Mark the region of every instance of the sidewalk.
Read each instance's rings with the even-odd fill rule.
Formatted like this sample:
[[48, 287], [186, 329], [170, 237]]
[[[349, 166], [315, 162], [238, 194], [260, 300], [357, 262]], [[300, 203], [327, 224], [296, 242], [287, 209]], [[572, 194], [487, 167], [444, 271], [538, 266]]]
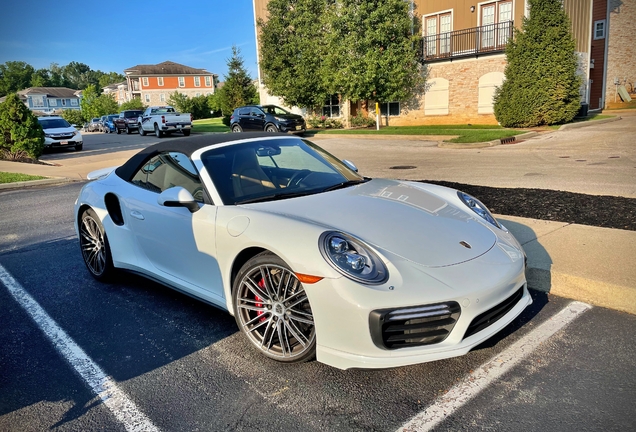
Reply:
[[[498, 219], [512, 232], [522, 245], [528, 257], [527, 279], [530, 288], [604, 307], [636, 314], [636, 266], [634, 262], [636, 255], [636, 231], [611, 229], [501, 215], [497, 215]], [[53, 177], [60, 183], [83, 180], [90, 171], [123, 163], [137, 150], [114, 155], [106, 160], [97, 161], [88, 155], [64, 167], [0, 161], [0, 171], [21, 173]], [[52, 180], [40, 180], [29, 184], [35, 186]], [[16, 188], [15, 184], [4, 187]]]

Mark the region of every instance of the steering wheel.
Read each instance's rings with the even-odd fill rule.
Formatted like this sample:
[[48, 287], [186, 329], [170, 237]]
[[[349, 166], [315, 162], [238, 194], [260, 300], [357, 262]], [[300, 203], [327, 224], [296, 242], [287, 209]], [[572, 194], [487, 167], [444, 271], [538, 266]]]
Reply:
[[289, 180], [286, 186], [287, 187], [297, 187], [299, 186], [301, 181], [307, 177], [308, 175], [312, 173], [312, 171], [307, 169], [303, 169], [292, 175], [292, 176]]

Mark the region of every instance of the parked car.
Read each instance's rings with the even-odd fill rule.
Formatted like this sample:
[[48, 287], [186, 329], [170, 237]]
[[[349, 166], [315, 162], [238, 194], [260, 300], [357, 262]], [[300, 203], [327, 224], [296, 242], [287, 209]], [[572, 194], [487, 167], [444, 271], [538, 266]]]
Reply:
[[133, 131], [138, 130], [139, 126], [139, 117], [143, 114], [143, 110], [125, 110], [120, 112], [118, 117], [113, 120], [117, 134], [119, 134], [123, 131], [129, 134]]
[[83, 138], [81, 132], [69, 123], [64, 118], [55, 116], [49, 117], [38, 117], [38, 122], [42, 127], [45, 137], [45, 141], [44, 143], [45, 149], [50, 149], [56, 147], [73, 147], [78, 151], [82, 150], [83, 146]]
[[106, 133], [111, 133], [116, 131], [115, 125], [114, 123], [114, 119], [119, 117], [119, 114], [110, 114], [112, 115], [103, 116], [102, 119], [102, 131]]
[[101, 118], [92, 118], [88, 125], [88, 132], [91, 132], [100, 131], [101, 125]]
[[341, 161], [314, 144], [295, 136], [267, 133], [213, 134], [165, 141], [143, 149], [118, 168], [107, 168], [91, 173], [76, 202], [74, 210], [75, 227], [82, 256], [90, 275], [104, 281], [119, 269], [129, 269], [230, 312], [249, 343], [266, 356], [282, 362], [298, 362], [313, 359], [340, 368], [389, 368], [463, 355], [510, 324], [532, 301], [525, 280], [525, 252], [510, 232], [496, 220], [480, 201], [462, 192], [433, 184], [362, 177], [351, 162]]
[[154, 133], [157, 138], [176, 132], [180, 132], [185, 136], [189, 136], [191, 131], [192, 119], [192, 115], [188, 113], [180, 113], [170, 106], [153, 106], [147, 108], [139, 120], [139, 132], [142, 136], [148, 133]]
[[297, 134], [303, 134], [306, 130], [306, 124], [304, 119], [301, 115], [294, 114], [280, 107], [273, 105], [254, 105], [236, 108], [230, 118], [230, 125], [232, 132], [255, 131], [278, 132], [287, 132]]

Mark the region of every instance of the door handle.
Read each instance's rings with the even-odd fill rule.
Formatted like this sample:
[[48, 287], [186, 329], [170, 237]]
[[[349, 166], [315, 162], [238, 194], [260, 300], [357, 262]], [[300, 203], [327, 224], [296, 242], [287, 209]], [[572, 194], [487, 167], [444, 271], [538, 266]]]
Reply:
[[141, 212], [135, 211], [131, 211], [131, 216], [140, 220], [144, 220], [145, 219], [143, 215], [143, 214], [139, 213]]

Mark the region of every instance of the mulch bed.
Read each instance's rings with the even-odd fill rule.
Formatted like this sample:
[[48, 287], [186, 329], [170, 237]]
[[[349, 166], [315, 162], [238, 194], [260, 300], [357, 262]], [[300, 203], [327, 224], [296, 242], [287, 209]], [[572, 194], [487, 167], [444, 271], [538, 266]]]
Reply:
[[492, 213], [537, 219], [572, 223], [593, 226], [636, 231], [636, 199], [622, 197], [589, 195], [569, 192], [539, 189], [515, 188], [496, 188], [441, 181], [422, 181], [460, 190], [474, 196], [484, 203]]

